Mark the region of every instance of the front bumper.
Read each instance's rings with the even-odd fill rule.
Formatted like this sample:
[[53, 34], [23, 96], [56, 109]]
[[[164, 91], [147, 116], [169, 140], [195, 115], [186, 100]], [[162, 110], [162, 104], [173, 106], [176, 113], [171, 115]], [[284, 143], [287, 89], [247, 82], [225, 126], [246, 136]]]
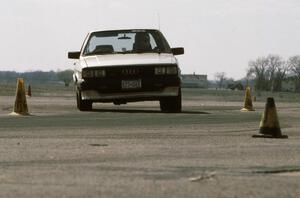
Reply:
[[178, 86], [176, 87], [166, 87], [161, 90], [155, 91], [147, 91], [127, 92], [106, 93], [102, 93], [96, 90], [82, 90], [81, 94], [83, 100], [88, 100], [102, 102], [109, 102], [120, 101], [129, 102], [138, 101], [155, 100], [159, 100], [160, 98], [167, 97], [178, 96], [179, 92], [179, 88]]

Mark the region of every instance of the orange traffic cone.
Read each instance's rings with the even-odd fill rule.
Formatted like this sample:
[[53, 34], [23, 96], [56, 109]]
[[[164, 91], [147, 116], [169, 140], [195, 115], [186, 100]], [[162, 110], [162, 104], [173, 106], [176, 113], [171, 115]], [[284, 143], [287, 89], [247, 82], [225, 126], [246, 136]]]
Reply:
[[31, 86], [29, 84], [27, 92], [27, 96], [31, 97], [32, 96], [31, 91]]
[[244, 107], [240, 110], [243, 111], [254, 111], [254, 109], [252, 103], [251, 92], [251, 88], [248, 86], [246, 89], [244, 103]]
[[277, 112], [274, 100], [273, 98], [267, 98], [267, 102], [265, 108], [260, 124], [260, 127], [259, 134], [251, 136], [253, 137], [256, 138], [288, 138], [288, 136], [286, 135], [282, 135], [277, 114]]
[[14, 107], [12, 114], [13, 115], [29, 115], [25, 92], [25, 84], [23, 79], [22, 78], [18, 78], [16, 93], [16, 97]]

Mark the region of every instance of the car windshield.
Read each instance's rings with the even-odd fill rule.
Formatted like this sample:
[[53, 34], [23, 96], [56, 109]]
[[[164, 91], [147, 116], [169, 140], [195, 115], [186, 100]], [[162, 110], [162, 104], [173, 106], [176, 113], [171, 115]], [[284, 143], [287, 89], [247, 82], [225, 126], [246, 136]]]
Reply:
[[171, 50], [166, 40], [160, 32], [156, 30], [121, 30], [119, 31], [109, 31], [95, 32], [90, 35], [86, 45], [84, 49], [83, 55], [87, 56], [90, 55], [112, 54], [116, 54], [120, 53], [124, 54], [129, 53], [171, 53]]

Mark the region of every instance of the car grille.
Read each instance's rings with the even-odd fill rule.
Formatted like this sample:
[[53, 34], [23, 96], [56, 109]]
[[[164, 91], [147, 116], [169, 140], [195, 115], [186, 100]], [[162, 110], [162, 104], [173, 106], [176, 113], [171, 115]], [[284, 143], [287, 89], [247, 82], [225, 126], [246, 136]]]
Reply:
[[[142, 84], [142, 88], [141, 91], [156, 91], [160, 90], [164, 87], [169, 86], [180, 86], [180, 78], [176, 75], [155, 75], [155, 67], [158, 67], [158, 65], [137, 65], [138, 66], [111, 66], [101, 67], [103, 71], [104, 68], [106, 76], [101, 78], [90, 78], [86, 79], [82, 85], [81, 89], [86, 90], [93, 90], [93, 89], [101, 91], [101, 93], [127, 92], [138, 91], [134, 89], [130, 90], [123, 90], [121, 84], [122, 86], [122, 81], [127, 80], [141, 80]], [[95, 70], [100, 68], [100, 67], [91, 67], [87, 69]], [[166, 65], [159, 65], [160, 66], [168, 66]]]
[[[106, 74], [104, 78], [109, 79], [114, 79], [129, 78], [127, 79], [134, 78], [142, 78], [147, 77], [151, 78], [156, 76], [157, 78], [157, 75], [155, 75], [155, 67], [158, 67], [158, 65], [136, 65], [137, 66], [111, 66], [101, 67], [101, 69], [102, 71], [104, 68]], [[88, 68], [85, 69], [89, 70], [95, 70], [100, 69], [99, 67], [92, 67]], [[159, 65], [160, 66], [168, 66], [166, 65]]]
[[131, 67], [133, 68], [122, 68], [121, 71], [122, 76], [136, 76], [141, 74], [141, 68], [137, 68]]
[[154, 66], [128, 66], [124, 67], [114, 67], [106, 68], [106, 71], [107, 77], [117, 77], [115, 78], [122, 77], [140, 77], [153, 76], [154, 74]]

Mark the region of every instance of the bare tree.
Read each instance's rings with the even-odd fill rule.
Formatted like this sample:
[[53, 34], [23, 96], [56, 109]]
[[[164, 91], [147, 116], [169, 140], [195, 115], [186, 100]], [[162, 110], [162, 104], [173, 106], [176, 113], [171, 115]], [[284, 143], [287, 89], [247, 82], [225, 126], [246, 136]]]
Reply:
[[295, 91], [299, 92], [300, 90], [300, 55], [295, 55], [297, 56], [293, 56], [289, 58], [288, 63], [289, 69], [291, 70], [292, 74], [296, 75], [295, 76]]
[[248, 77], [254, 76], [255, 83], [254, 86], [256, 90], [267, 90], [268, 84], [267, 75], [268, 77], [268, 69], [269, 61], [267, 58], [263, 57], [260, 57], [255, 60], [256, 61], [251, 61], [248, 63], [249, 67], [247, 74], [247, 78]]
[[267, 60], [268, 58], [268, 66], [267, 68], [269, 85], [268, 83], [268, 90], [274, 91], [275, 76], [277, 75], [276, 73], [279, 67], [280, 69], [284, 62], [280, 56], [276, 55], [268, 55]]
[[276, 55], [269, 55], [266, 57], [261, 57], [257, 59], [254, 61], [250, 61], [249, 64], [249, 68], [247, 76], [254, 76], [255, 84], [254, 86], [256, 90], [277, 91], [281, 91], [282, 83], [286, 76], [287, 68], [285, 62], [280, 56]]
[[285, 78], [286, 77], [286, 73], [288, 69], [286, 66], [285, 61], [278, 55], [270, 55], [266, 58], [269, 60], [268, 63], [268, 69], [269, 85], [268, 90], [275, 91], [281, 91], [282, 87], [282, 82]]
[[224, 85], [226, 78], [226, 73], [224, 72], [219, 72], [215, 74], [215, 79], [219, 88], [223, 88], [224, 86]]
[[274, 79], [273, 84], [272, 90], [276, 92], [282, 91], [282, 82], [286, 79], [287, 75], [287, 74], [289, 70], [288, 66], [286, 64], [282, 65], [283, 66], [277, 68]]

